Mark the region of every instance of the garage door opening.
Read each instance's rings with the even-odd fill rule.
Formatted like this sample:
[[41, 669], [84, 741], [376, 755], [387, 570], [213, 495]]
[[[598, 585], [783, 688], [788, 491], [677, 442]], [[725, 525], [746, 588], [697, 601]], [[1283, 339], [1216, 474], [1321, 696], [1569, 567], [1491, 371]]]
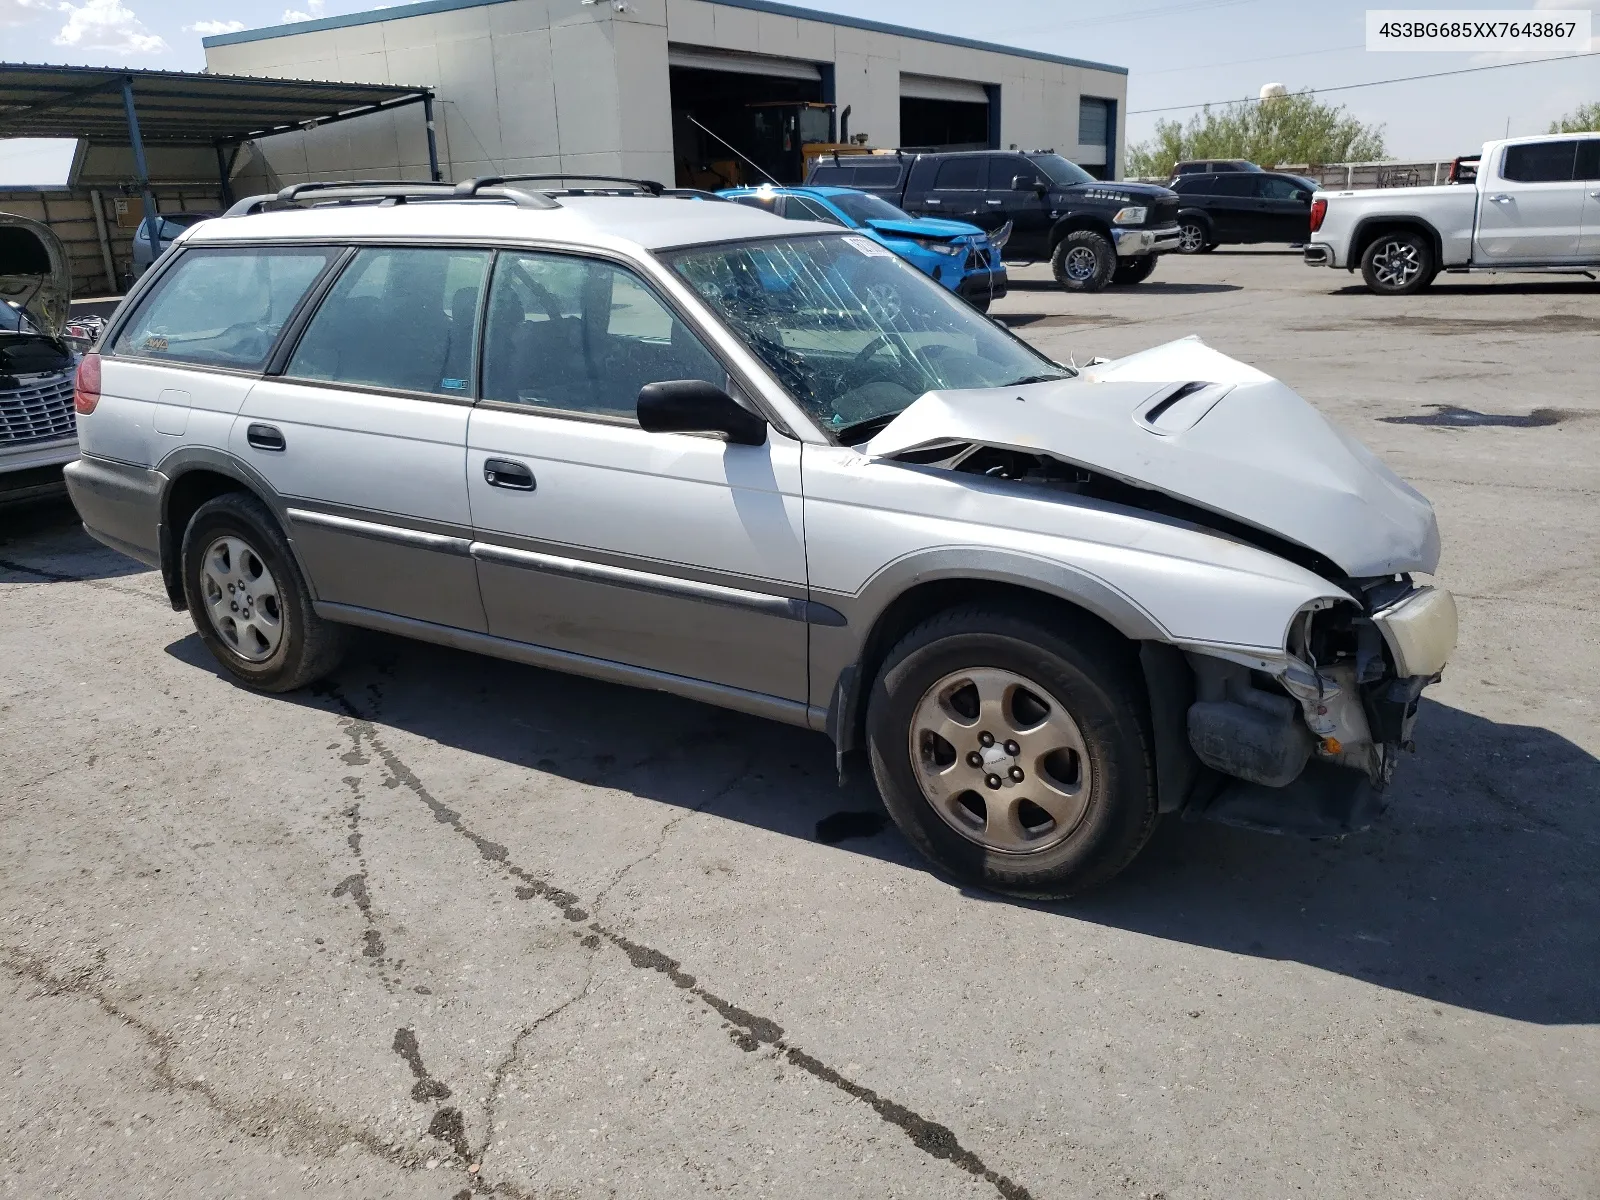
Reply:
[[909, 150], [965, 150], [994, 148], [990, 91], [983, 85], [964, 81], [902, 74], [900, 108], [901, 126], [900, 147]]
[[803, 144], [833, 141], [833, 108], [824, 102], [822, 74], [817, 65], [795, 61], [720, 54], [674, 47], [669, 50], [669, 62], [676, 186], [713, 189], [759, 183], [770, 179], [780, 183], [802, 183], [804, 170]]

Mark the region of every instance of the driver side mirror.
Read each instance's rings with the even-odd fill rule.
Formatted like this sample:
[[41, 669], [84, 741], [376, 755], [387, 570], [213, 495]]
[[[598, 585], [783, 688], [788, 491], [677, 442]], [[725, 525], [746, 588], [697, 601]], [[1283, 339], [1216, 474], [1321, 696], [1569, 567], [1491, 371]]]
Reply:
[[648, 432], [721, 433], [731, 444], [760, 445], [767, 440], [767, 421], [741, 406], [723, 389], [706, 381], [689, 379], [657, 382], [645, 385], [638, 395], [636, 411], [640, 427]]
[[1048, 193], [1048, 186], [1041, 180], [1036, 177], [1017, 175], [1012, 178], [1011, 189], [1015, 191], [1032, 191], [1042, 196]]

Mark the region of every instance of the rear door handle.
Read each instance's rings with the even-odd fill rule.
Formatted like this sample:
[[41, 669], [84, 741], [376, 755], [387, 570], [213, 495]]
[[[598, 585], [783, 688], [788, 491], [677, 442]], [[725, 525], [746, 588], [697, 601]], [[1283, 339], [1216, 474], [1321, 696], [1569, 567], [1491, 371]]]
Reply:
[[247, 428], [247, 443], [254, 448], [268, 451], [281, 452], [286, 449], [286, 441], [281, 431], [273, 426], [261, 423], [252, 423]]
[[1595, 199], [1600, 200], [1600, 191], [1593, 191], [1589, 193], [1590, 197]]
[[526, 465], [516, 461], [496, 458], [491, 458], [484, 461], [484, 477], [488, 485], [512, 490], [533, 491], [536, 487], [536, 481], [531, 471]]
[[987, 205], [998, 206], [1004, 202], [1000, 199], [986, 199], [985, 202]]
[[1500, 203], [1508, 203], [1514, 200], [1512, 196], [1505, 194], [1496, 194], [1489, 197], [1491, 202]]

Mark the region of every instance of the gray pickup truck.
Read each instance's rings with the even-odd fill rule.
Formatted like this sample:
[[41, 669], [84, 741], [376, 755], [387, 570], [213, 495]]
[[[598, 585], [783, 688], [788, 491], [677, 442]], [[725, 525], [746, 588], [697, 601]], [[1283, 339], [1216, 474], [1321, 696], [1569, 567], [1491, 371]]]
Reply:
[[1370, 291], [1401, 296], [1426, 288], [1439, 272], [1489, 271], [1591, 273], [1600, 268], [1600, 132], [1491, 141], [1478, 156], [1456, 160], [1450, 183], [1432, 187], [1316, 192], [1311, 208], [1311, 238], [1303, 251], [1308, 265], [1360, 270]]

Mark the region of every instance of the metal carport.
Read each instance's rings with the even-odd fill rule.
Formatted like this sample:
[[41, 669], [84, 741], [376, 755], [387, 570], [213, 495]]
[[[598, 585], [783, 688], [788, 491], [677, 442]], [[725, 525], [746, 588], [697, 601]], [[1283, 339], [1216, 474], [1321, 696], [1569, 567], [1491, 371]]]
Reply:
[[274, 79], [187, 72], [0, 63], [0, 137], [75, 138], [91, 144], [130, 147], [135, 177], [147, 214], [156, 213], [145, 147], [214, 148], [224, 202], [231, 202], [230, 173], [240, 146], [253, 139], [348, 120], [414, 104], [422, 105], [432, 179], [441, 180], [435, 139], [432, 89], [385, 85]]

